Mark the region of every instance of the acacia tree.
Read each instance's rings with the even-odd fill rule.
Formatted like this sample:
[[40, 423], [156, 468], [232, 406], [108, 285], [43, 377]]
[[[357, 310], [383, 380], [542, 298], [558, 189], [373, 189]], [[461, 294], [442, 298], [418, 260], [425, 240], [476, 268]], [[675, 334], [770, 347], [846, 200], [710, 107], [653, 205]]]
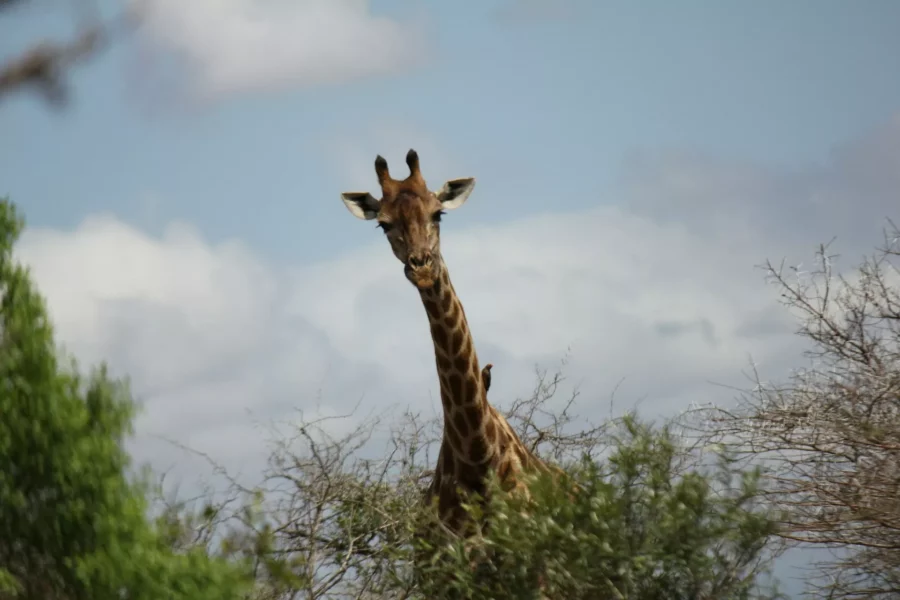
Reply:
[[13, 247], [23, 225], [11, 203], [0, 199], [0, 598], [50, 598], [95, 600], [240, 599], [249, 579], [241, 563], [212, 559], [199, 549], [174, 550], [147, 518], [148, 502], [143, 477], [129, 477], [130, 461], [123, 444], [130, 432], [135, 407], [124, 383], [109, 379], [103, 367], [86, 376], [80, 374], [74, 362], [60, 357], [43, 301], [33, 285], [28, 270], [13, 259]]
[[809, 367], [795, 371], [787, 382], [770, 384], [756, 380], [754, 390], [741, 396], [735, 409], [705, 408], [694, 414], [706, 439], [723, 443], [749, 460], [761, 460], [769, 466], [769, 500], [786, 514], [780, 533], [788, 540], [836, 549], [835, 558], [822, 562], [820, 575], [812, 583], [822, 596], [833, 598], [900, 598], [900, 231], [892, 223], [883, 244], [850, 275], [836, 274], [833, 259], [824, 245], [817, 252], [817, 268], [810, 273], [766, 263], [767, 274], [780, 291], [782, 301], [799, 320], [798, 334], [810, 342]]

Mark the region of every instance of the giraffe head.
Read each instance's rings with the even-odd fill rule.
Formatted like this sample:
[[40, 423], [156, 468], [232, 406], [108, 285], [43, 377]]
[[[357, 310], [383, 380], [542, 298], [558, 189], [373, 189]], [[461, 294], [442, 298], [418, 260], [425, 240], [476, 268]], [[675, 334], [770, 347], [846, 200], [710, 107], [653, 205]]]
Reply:
[[440, 220], [445, 211], [457, 208], [465, 202], [474, 187], [474, 178], [455, 179], [446, 182], [438, 192], [429, 191], [419, 169], [418, 153], [410, 149], [405, 159], [411, 173], [405, 180], [395, 180], [390, 175], [386, 160], [379, 155], [375, 161], [375, 169], [383, 195], [379, 200], [367, 192], [348, 192], [342, 194], [342, 200], [353, 215], [364, 220], [377, 220], [378, 225], [384, 232], [394, 254], [404, 265], [404, 272], [408, 280], [420, 289], [428, 289], [436, 284], [444, 267], [440, 252]]

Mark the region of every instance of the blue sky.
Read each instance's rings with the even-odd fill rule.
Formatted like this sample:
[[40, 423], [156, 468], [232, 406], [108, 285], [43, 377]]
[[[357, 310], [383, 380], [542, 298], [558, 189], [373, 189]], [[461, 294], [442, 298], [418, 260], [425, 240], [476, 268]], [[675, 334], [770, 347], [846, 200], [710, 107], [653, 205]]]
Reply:
[[[478, 176], [480, 200], [455, 217], [460, 224], [503, 221], [511, 216], [576, 209], [617, 201], [615, 185], [623, 160], [636, 151], [678, 148], [770, 164], [801, 166], [822, 162], [834, 145], [891, 116], [900, 98], [900, 81], [894, 60], [900, 50], [900, 6], [890, 1], [866, 2], [864, 10], [848, 2], [570, 2], [571, 12], [550, 8], [545, 16], [503, 19], [504, 2], [457, 4], [405, 1], [372, 3], [372, 13], [393, 16], [426, 33], [428, 58], [422, 66], [325, 85], [271, 86], [256, 93], [226, 95], [201, 108], [187, 106], [186, 95], [148, 94], [142, 101], [134, 83], [143, 75], [124, 72], [135, 65], [135, 42], [121, 44], [72, 76], [74, 104], [65, 114], [54, 114], [26, 95], [5, 104], [0, 121], [4, 190], [26, 209], [31, 224], [73, 227], [88, 213], [106, 211], [154, 231], [173, 218], [194, 222], [212, 240], [240, 237], [277, 260], [314, 260], [367, 240], [347, 221], [336, 194], [347, 185], [341, 154], [323, 149], [329, 139], [339, 138], [398, 160], [417, 137], [433, 139], [461, 172], [434, 174], [430, 177]], [[52, 11], [31, 9], [6, 24], [1, 55], [8, 56], [35, 32], [66, 32], [71, 22]], [[380, 141], [367, 131], [373, 127], [408, 129], [413, 134]], [[158, 88], [178, 78], [150, 75], [143, 88]]]
[[[372, 161], [379, 152], [401, 173], [407, 149], [418, 149], [426, 179], [435, 188], [447, 179], [474, 175], [479, 182], [467, 204], [444, 219], [442, 248], [470, 321], [482, 361], [495, 363], [491, 399], [502, 406], [532, 390], [535, 365], [553, 370], [566, 357], [567, 386], [579, 386], [587, 417], [605, 416], [613, 388], [619, 411], [637, 404], [651, 415], [671, 415], [696, 402], [729, 403], [734, 395], [717, 384], [744, 385], [749, 360], [775, 379], [803, 361], [794, 325], [755, 266], [768, 257], [808, 263], [816, 244], [836, 237], [847, 268], [874, 245], [885, 217], [897, 216], [900, 162], [900, 3], [891, 1], [755, 0], [609, 2], [529, 0], [458, 2], [327, 0], [147, 0], [147, 21], [138, 32], [71, 74], [72, 104], [55, 113], [32, 95], [18, 94], [0, 104], [0, 189], [24, 210], [30, 226], [20, 249], [46, 295], [61, 341], [86, 363], [108, 360], [115, 372], [127, 373], [146, 408], [138, 426], [137, 455], [164, 469], [185, 457], [153, 437], [164, 434], [253, 474], [265, 457], [264, 440], [248, 418], [291, 419], [296, 408], [332, 415], [360, 403], [368, 412], [407, 407], [433, 414], [439, 408], [431, 345], [419, 300], [375, 227], [352, 218], [338, 198], [341, 191], [377, 189]], [[72, 17], [37, 2], [0, 21], [0, 60], [13, 56], [43, 34], [62, 39], [72, 33]], [[116, 3], [104, 2], [103, 14], [115, 15]]]

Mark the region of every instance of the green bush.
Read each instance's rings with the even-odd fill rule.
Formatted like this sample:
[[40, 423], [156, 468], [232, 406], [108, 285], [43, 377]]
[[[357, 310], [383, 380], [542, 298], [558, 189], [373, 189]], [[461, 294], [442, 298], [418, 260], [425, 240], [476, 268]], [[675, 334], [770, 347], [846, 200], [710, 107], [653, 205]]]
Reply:
[[28, 271], [13, 259], [13, 247], [24, 224], [11, 203], [0, 199], [0, 431], [0, 598], [143, 599], [240, 599], [246, 580], [242, 566], [211, 559], [202, 551], [175, 552], [165, 544], [147, 518], [147, 489], [142, 481], [128, 481], [129, 458], [122, 443], [130, 433], [135, 408], [124, 383], [111, 380], [103, 367], [86, 377], [79, 374], [74, 361], [61, 361], [44, 303], [32, 283]]
[[[423, 567], [422, 591], [427, 598], [461, 597], [466, 598], [523, 599], [540, 597], [538, 582], [542, 578], [544, 597], [574, 599], [681, 599], [714, 598], [718, 600], [779, 597], [777, 591], [760, 586], [760, 562], [775, 531], [774, 523], [756, 502], [759, 472], [740, 473], [733, 470], [723, 456], [713, 468], [686, 467], [684, 449], [680, 449], [667, 428], [656, 429], [630, 416], [619, 422], [607, 460], [586, 459], [569, 469], [566, 477], [542, 476], [531, 482], [531, 502], [520, 496], [496, 494], [487, 508], [492, 523], [482, 538], [474, 542], [446, 540], [431, 556], [431, 566]], [[434, 548], [432, 541], [419, 540], [418, 547]], [[477, 515], [476, 502], [469, 509]]]

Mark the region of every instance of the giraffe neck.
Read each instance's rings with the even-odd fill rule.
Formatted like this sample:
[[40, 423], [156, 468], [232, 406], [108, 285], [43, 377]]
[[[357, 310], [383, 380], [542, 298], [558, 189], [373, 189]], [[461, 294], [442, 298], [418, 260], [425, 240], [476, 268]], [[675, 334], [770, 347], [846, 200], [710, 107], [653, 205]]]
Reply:
[[444, 416], [444, 438], [451, 445], [455, 455], [470, 464], [483, 464], [490, 458], [493, 450], [490, 441], [494, 432], [488, 430], [494, 426], [473, 341], [463, 308], [450, 281], [446, 265], [442, 263], [441, 276], [435, 286], [420, 293], [429, 320], [434, 347]]

